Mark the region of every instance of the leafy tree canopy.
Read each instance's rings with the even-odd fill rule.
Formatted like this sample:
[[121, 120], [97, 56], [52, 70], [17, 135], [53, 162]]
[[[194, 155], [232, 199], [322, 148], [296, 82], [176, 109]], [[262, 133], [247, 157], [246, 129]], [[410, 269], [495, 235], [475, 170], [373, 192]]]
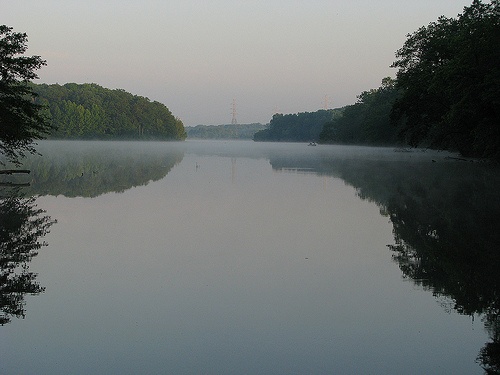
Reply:
[[382, 85], [377, 89], [362, 92], [358, 97], [358, 102], [353, 105], [346, 106], [342, 110], [342, 115], [335, 118], [324, 125], [319, 137], [320, 142], [325, 143], [360, 144], [370, 144], [385, 145], [398, 143], [397, 128], [391, 124], [390, 115], [392, 107], [396, 99], [400, 96], [400, 92], [395, 86], [395, 81], [388, 76], [382, 80]]
[[37, 101], [48, 108], [47, 115], [55, 130], [50, 134], [50, 138], [69, 139], [153, 139], [182, 140], [186, 138], [186, 133], [182, 121], [174, 116], [166, 106], [156, 101], [151, 101], [147, 98], [131, 94], [121, 89], [108, 89], [95, 84], [84, 84], [68, 83], [64, 85], [54, 84], [50, 85], [44, 84], [33, 86], [34, 91], [39, 95]]
[[329, 110], [321, 110], [314, 112], [307, 112], [295, 114], [275, 114], [269, 124], [269, 128], [257, 132], [254, 136], [254, 141], [278, 141], [301, 142], [316, 141], [325, 123], [329, 122], [332, 118], [338, 114], [338, 110], [331, 109]]
[[29, 82], [34, 79], [38, 78], [35, 72], [47, 63], [38, 56], [23, 56], [27, 49], [27, 35], [23, 33], [13, 32], [11, 27], [0, 25], [0, 151], [9, 161], [18, 164], [20, 158], [24, 156], [26, 152], [31, 153], [35, 152], [33, 145], [34, 140], [41, 139], [50, 131], [50, 126], [46, 119], [41, 112], [42, 106], [32, 100], [36, 96]]
[[397, 84], [403, 91], [403, 96], [396, 101], [392, 115], [394, 119], [403, 119], [406, 123], [401, 133], [412, 146], [423, 144], [439, 148], [457, 150], [465, 156], [487, 157], [500, 158], [500, 0], [493, 0], [489, 3], [474, 0], [456, 19], [443, 17], [409, 35], [402, 48], [396, 52], [397, 59], [392, 66], [399, 69], [397, 73]]

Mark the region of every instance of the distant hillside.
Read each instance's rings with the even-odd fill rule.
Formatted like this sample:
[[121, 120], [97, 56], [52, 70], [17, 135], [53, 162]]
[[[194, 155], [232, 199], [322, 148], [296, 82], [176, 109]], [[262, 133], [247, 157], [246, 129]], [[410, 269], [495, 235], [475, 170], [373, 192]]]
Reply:
[[187, 138], [208, 139], [252, 139], [256, 132], [267, 128], [267, 126], [259, 123], [254, 123], [250, 124], [237, 124], [215, 125], [198, 125], [194, 127], [186, 127]]
[[34, 85], [34, 91], [39, 95], [36, 101], [47, 106], [47, 114], [55, 129], [49, 138], [75, 139], [147, 139], [182, 140], [186, 138], [185, 130], [181, 120], [173, 116], [169, 109], [163, 104], [156, 101], [151, 102], [148, 98], [132, 94], [120, 89], [111, 90], [95, 84], [83, 84], [69, 83], [64, 85], [54, 84], [50, 85], [44, 84]]

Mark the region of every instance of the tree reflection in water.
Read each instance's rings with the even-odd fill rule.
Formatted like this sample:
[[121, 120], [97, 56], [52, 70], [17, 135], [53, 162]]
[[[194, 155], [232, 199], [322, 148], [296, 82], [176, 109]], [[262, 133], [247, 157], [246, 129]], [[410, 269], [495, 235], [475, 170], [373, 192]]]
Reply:
[[355, 188], [359, 197], [377, 203], [383, 215], [389, 216], [393, 229], [395, 244], [390, 246], [393, 259], [402, 271], [403, 276], [441, 300], [444, 307], [449, 310], [454, 310], [461, 314], [480, 317], [491, 340], [479, 352], [477, 359], [487, 374], [500, 374], [500, 168], [496, 165], [447, 161], [442, 158], [437, 163], [413, 153], [407, 161], [389, 160], [367, 160], [363, 158], [303, 158], [299, 160], [291, 160], [284, 158], [270, 158], [274, 169], [297, 168], [340, 178]]
[[46, 289], [36, 282], [36, 274], [29, 271], [29, 263], [45, 243], [40, 240], [55, 222], [34, 204], [38, 195], [56, 195], [94, 197], [111, 191], [122, 192], [134, 186], [146, 185], [150, 182], [162, 179], [184, 156], [182, 149], [175, 144], [157, 143], [148, 144], [147, 150], [139, 142], [104, 142], [100, 143], [86, 142], [41, 142], [38, 151], [45, 156], [31, 155], [23, 161], [23, 168], [31, 170], [31, 183], [23, 183], [25, 177], [9, 176], [10, 182], [0, 183], [0, 326], [9, 323], [12, 317], [25, 317], [25, 294], [41, 294]]
[[454, 176], [445, 174], [442, 178], [435, 178], [432, 184], [426, 184], [414, 179], [389, 200], [387, 210], [394, 228], [395, 245], [389, 247], [394, 251], [393, 258], [398, 264], [404, 276], [433, 293], [437, 297], [445, 297], [451, 300], [451, 307], [459, 313], [473, 316], [479, 314], [492, 341], [482, 348], [478, 356], [478, 360], [488, 374], [500, 374], [500, 326], [499, 322], [500, 300], [500, 235], [498, 231], [500, 227], [498, 180], [486, 171], [486, 175], [476, 175], [472, 178], [461, 177], [459, 182]]
[[1, 187], [0, 192], [0, 325], [4, 325], [10, 322], [12, 317], [25, 317], [25, 294], [37, 295], [46, 290], [36, 280], [37, 274], [30, 272], [29, 263], [42, 247], [47, 245], [39, 239], [48, 233], [50, 227], [56, 222], [49, 216], [45, 215], [45, 211], [36, 207], [36, 197], [23, 197], [19, 190], [15, 188]]

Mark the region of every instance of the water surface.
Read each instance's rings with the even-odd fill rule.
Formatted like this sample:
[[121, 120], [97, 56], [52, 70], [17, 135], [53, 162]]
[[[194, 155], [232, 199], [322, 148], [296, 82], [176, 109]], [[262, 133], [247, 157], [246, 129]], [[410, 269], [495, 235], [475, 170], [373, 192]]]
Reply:
[[16, 194], [36, 197], [35, 205], [51, 224], [47, 234], [39, 232], [38, 242], [47, 242], [27, 264], [41, 290], [24, 294], [23, 319], [2, 311], [8, 322], [0, 328], [0, 373], [5, 374], [202, 374], [481, 374], [483, 366], [495, 368], [489, 349], [497, 345], [498, 245], [499, 175], [497, 168], [484, 164], [458, 161], [443, 153], [357, 147], [242, 142], [190, 141], [179, 143], [106, 142], [41, 142], [42, 157], [26, 161], [33, 174], [19, 177], [13, 182], [26, 183]]

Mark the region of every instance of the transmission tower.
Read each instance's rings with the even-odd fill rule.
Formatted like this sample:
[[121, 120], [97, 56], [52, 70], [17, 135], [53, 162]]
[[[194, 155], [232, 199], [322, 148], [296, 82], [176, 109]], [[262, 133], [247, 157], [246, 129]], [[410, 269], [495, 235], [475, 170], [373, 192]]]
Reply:
[[331, 104], [331, 100], [329, 99], [328, 95], [325, 95], [324, 98], [323, 108], [326, 110], [329, 109], [329, 105]]
[[231, 124], [235, 125], [236, 123], [237, 125], [236, 113], [237, 115], [236, 108], [236, 104], [235, 99], [233, 99], [232, 104], [232, 119]]

